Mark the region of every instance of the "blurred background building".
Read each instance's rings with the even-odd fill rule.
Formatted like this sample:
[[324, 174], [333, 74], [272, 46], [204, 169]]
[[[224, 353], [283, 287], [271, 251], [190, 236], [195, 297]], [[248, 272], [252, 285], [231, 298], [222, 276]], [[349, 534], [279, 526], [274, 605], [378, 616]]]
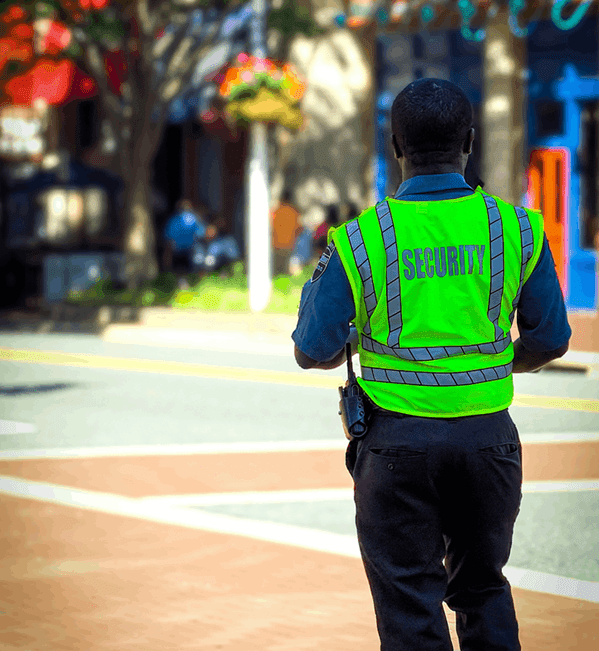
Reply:
[[[303, 124], [293, 129], [274, 119], [269, 127], [270, 203], [273, 208], [285, 191], [290, 191], [304, 228], [315, 229], [324, 219], [328, 205], [353, 203], [361, 209], [394, 192], [401, 179], [390, 145], [390, 106], [397, 92], [415, 78], [434, 77], [448, 78], [462, 87], [473, 104], [476, 139], [472, 163], [473, 174], [484, 182], [484, 189], [514, 203], [540, 208], [573, 326], [572, 348], [599, 351], [598, 231], [599, 171], [599, 47], [598, 2], [529, 0], [395, 1], [271, 0], [266, 44], [271, 59], [291, 63], [306, 84], [300, 105]], [[101, 90], [90, 69], [76, 61], [67, 67], [57, 59], [61, 44], [68, 42], [60, 22], [39, 22], [34, 22], [37, 49], [53, 53], [53, 67], [37, 68], [30, 76], [28, 90], [22, 85], [5, 92], [0, 110], [1, 207], [0, 266], [4, 305], [41, 294], [50, 264], [57, 268], [57, 253], [89, 254], [92, 279], [109, 267], [113, 276], [121, 277], [123, 184], [115, 162], [119, 148], [103, 107]], [[245, 251], [246, 218], [245, 175], [249, 143], [247, 123], [228, 119], [218, 90], [238, 54], [249, 51], [251, 3], [215, 3], [210, 11], [187, 18], [220, 26], [219, 38], [195, 65], [194, 74], [169, 101], [165, 124], [151, 166], [150, 202], [154, 229], [159, 234], [178, 200], [186, 198], [210, 211], [222, 231], [234, 236], [241, 250]], [[106, 58], [107, 79], [116, 89], [126, 81], [127, 53], [116, 49]], [[304, 19], [303, 29], [287, 29], [291, 10], [296, 27]], [[111, 3], [98, 0], [98, 11]], [[159, 39], [171, 28], [167, 22]]]

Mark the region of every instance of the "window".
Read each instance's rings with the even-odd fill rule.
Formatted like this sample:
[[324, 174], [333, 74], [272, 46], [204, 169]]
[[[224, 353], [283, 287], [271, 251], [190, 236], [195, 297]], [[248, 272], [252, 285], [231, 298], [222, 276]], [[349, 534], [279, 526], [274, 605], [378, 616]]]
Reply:
[[414, 59], [423, 59], [425, 56], [425, 46], [424, 39], [418, 34], [414, 34], [412, 40], [412, 51]]
[[99, 118], [96, 100], [85, 100], [78, 102], [77, 107], [76, 119], [77, 123], [76, 127], [77, 131], [77, 151], [81, 152], [90, 147], [96, 144], [99, 136]]
[[562, 134], [564, 131], [564, 107], [562, 102], [551, 100], [540, 100], [535, 103], [536, 133], [537, 137], [545, 137]]
[[583, 103], [581, 115], [581, 123], [580, 146], [578, 152], [578, 156], [580, 168], [580, 225], [581, 243], [582, 249], [593, 249], [596, 245], [595, 240], [599, 232], [599, 112], [599, 101], [591, 101]]

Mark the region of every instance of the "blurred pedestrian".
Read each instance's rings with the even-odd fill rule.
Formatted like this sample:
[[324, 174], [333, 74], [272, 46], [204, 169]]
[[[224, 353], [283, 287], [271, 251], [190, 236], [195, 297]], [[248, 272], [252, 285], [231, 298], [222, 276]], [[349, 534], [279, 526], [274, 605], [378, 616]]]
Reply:
[[272, 214], [272, 237], [274, 260], [274, 275], [288, 273], [289, 269], [289, 262], [294, 246], [296, 238], [301, 230], [299, 220], [301, 215], [292, 203], [292, 195], [290, 189], [285, 189], [280, 200], [279, 204]]
[[354, 202], [348, 202], [345, 206], [345, 216], [344, 221], [349, 221], [359, 216], [360, 211]]
[[327, 235], [331, 227], [335, 227], [341, 223], [340, 215], [338, 205], [332, 204], [327, 207], [327, 210], [325, 220], [318, 226], [314, 232], [313, 236], [314, 254], [320, 257], [327, 245]]
[[296, 240], [289, 263], [289, 273], [294, 276], [296, 276], [300, 274], [305, 266], [312, 260], [313, 242], [313, 233], [308, 227], [302, 227], [296, 238]]
[[203, 217], [195, 211], [191, 202], [186, 199], [178, 201], [175, 212], [168, 221], [164, 230], [165, 249], [164, 254], [164, 266], [166, 270], [173, 271], [178, 274], [187, 274], [197, 271], [197, 265], [194, 261], [194, 251], [200, 241], [206, 236], [206, 226]]
[[203, 263], [203, 270], [207, 272], [214, 272], [223, 270], [233, 263], [241, 258], [239, 248], [235, 239], [232, 235], [223, 234], [217, 224], [211, 224], [206, 228], [205, 245], [205, 257]]

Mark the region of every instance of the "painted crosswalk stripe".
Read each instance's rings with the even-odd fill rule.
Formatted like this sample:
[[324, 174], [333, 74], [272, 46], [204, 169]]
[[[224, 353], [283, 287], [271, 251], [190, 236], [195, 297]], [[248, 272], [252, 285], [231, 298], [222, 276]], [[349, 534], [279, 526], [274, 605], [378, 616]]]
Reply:
[[187, 495], [176, 495], [140, 498], [145, 502], [150, 502], [157, 505], [186, 506], [192, 506], [196, 507], [235, 504], [270, 504], [296, 502], [312, 502], [332, 500], [342, 500], [349, 501], [353, 500], [353, 490], [345, 488], [339, 489], [316, 489], [269, 491], [253, 491], [229, 493], [218, 493]]
[[[139, 498], [145, 502], [150, 502], [157, 505], [183, 506], [187, 507], [192, 506], [196, 507], [226, 505], [255, 504], [270, 504], [300, 502], [337, 501], [353, 501], [353, 489], [341, 488], [330, 489], [311, 489], [268, 491], [253, 491], [218, 493], [158, 496]], [[522, 493], [539, 493], [595, 491], [599, 489], [599, 480], [582, 481], [546, 481], [524, 482], [522, 486]]]
[[[11, 496], [25, 498], [119, 516], [131, 517], [158, 523], [184, 527], [224, 534], [245, 536], [254, 539], [359, 559], [360, 555], [356, 536], [332, 533], [290, 525], [233, 517], [191, 509], [157, 505], [149, 501], [116, 496], [98, 492], [75, 490], [51, 484], [23, 480], [0, 475], [0, 493]], [[513, 587], [599, 603], [599, 583], [578, 580], [507, 566], [503, 571]]]
[[247, 442], [153, 445], [140, 445], [72, 448], [22, 449], [0, 451], [0, 460], [23, 459], [56, 459], [136, 456], [167, 456], [205, 454], [210, 455], [250, 453], [266, 453], [343, 450], [347, 447], [347, 442], [341, 435], [336, 439], [287, 441]]
[[[202, 454], [216, 455], [218, 454], [298, 452], [344, 450], [347, 446], [347, 440], [340, 434], [338, 438], [325, 439], [278, 441], [180, 444], [111, 446], [72, 448], [47, 448], [0, 450], [0, 460], [90, 458], [132, 456], [168, 456]], [[546, 444], [599, 442], [599, 432], [549, 432], [545, 433], [521, 433], [520, 437], [523, 445], [536, 444]]]
[[14, 421], [4, 420], [0, 420], [0, 435], [12, 435], [36, 433], [37, 429], [34, 425], [27, 423]]

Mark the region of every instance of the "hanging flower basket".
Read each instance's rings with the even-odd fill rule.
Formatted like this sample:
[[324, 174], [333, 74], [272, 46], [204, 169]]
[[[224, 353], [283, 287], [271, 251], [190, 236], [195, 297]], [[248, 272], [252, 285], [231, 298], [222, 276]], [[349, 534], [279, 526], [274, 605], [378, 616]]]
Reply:
[[261, 59], [241, 53], [234, 65], [227, 70], [219, 89], [220, 95], [226, 102], [225, 111], [236, 120], [278, 123], [291, 129], [299, 129], [303, 123], [303, 118], [298, 104], [305, 91], [306, 87], [290, 64], [278, 65], [267, 59]]
[[225, 109], [234, 119], [250, 122], [256, 121], [270, 123], [277, 123], [289, 129], [299, 129], [303, 124], [303, 116], [297, 104], [289, 103], [280, 93], [274, 92], [266, 88], [261, 88], [253, 97], [241, 99], [228, 103]]

